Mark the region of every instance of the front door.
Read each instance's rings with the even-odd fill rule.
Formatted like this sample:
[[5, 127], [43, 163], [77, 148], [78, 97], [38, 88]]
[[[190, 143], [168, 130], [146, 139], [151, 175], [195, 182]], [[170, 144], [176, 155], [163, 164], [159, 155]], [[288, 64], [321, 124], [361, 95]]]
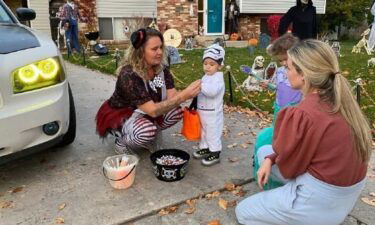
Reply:
[[206, 11], [205, 24], [206, 30], [205, 28], [206, 35], [220, 35], [224, 34], [224, 0], [206, 0], [205, 5]]

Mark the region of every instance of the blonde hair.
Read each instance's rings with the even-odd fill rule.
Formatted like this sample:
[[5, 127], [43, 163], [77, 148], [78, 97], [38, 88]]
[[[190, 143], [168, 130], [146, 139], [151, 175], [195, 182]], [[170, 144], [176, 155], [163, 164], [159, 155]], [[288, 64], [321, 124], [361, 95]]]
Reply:
[[355, 142], [355, 148], [360, 159], [364, 162], [368, 162], [370, 158], [372, 141], [371, 130], [368, 122], [355, 99], [348, 81], [340, 72], [337, 56], [329, 45], [321, 41], [309, 39], [300, 42], [292, 47], [288, 52], [288, 58], [290, 58], [296, 68], [297, 72], [303, 74], [305, 82], [304, 91], [309, 91], [313, 89], [317, 89], [321, 100], [330, 103], [332, 106], [330, 113], [340, 113], [351, 127]]
[[156, 74], [160, 73], [163, 69], [165, 64], [166, 59], [165, 58], [166, 52], [163, 38], [159, 31], [152, 29], [147, 28], [146, 31], [146, 40], [137, 50], [131, 43], [128, 49], [126, 50], [124, 58], [121, 62], [119, 67], [117, 69], [115, 74], [119, 75], [123, 67], [126, 66], [130, 65], [131, 66], [133, 71], [144, 80], [147, 80], [147, 74], [149, 66], [145, 60], [144, 57], [145, 46], [146, 46], [148, 40], [152, 37], [158, 37], [161, 39], [162, 43], [163, 60], [159, 65], [153, 66], [153, 68]]

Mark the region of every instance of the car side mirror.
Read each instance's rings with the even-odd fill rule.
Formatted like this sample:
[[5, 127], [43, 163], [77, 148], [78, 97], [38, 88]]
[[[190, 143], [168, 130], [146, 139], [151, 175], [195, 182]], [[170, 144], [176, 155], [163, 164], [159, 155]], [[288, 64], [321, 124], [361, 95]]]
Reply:
[[27, 8], [17, 8], [16, 12], [17, 16], [17, 18], [21, 21], [27, 21], [35, 19], [36, 15], [35, 11], [33, 9]]

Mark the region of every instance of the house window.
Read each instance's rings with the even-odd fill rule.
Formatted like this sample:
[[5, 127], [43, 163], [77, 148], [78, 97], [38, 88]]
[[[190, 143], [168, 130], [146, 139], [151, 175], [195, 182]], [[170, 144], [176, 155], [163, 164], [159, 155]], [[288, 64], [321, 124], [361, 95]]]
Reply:
[[204, 19], [204, 0], [198, 0], [198, 25], [202, 27], [203, 27]]
[[99, 18], [99, 34], [101, 39], [106, 40], [113, 40], [114, 35], [113, 32], [112, 18]]

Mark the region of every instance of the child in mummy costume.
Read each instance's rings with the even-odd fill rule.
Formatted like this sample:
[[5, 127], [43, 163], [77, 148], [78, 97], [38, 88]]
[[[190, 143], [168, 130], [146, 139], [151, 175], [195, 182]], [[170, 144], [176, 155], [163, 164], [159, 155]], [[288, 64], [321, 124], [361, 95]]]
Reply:
[[202, 159], [202, 164], [206, 166], [210, 166], [219, 162], [220, 162], [220, 155], [222, 148], [221, 137], [222, 135], [224, 118], [223, 111], [223, 98], [225, 90], [225, 85], [223, 75], [223, 73], [219, 71], [223, 64], [225, 53], [224, 49], [218, 44], [210, 45], [204, 52], [203, 59], [203, 67], [205, 74], [201, 80], [201, 91], [198, 96], [197, 107], [201, 122], [201, 140], [199, 144], [199, 149], [193, 153], [193, 156], [198, 159]]

